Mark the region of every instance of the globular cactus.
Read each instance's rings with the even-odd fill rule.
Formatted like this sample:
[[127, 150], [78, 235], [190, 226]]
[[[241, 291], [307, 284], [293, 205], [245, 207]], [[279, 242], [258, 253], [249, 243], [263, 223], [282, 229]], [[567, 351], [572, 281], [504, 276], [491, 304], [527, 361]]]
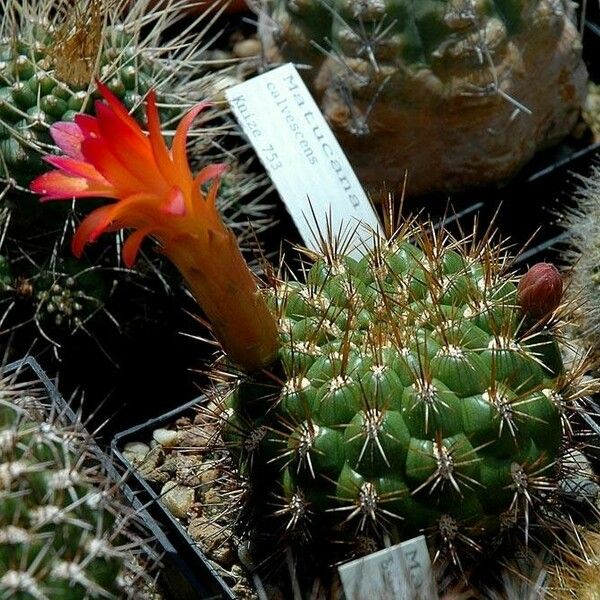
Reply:
[[121, 504], [116, 482], [109, 478], [86, 433], [79, 425], [65, 425], [64, 416], [39, 389], [21, 380], [18, 370], [16, 374], [0, 373], [0, 596], [1, 600], [124, 598], [144, 598], [151, 586], [151, 563], [141, 527], [137, 525], [134, 510]]
[[491, 538], [538, 515], [558, 487], [557, 466], [565, 440], [563, 420], [579, 382], [564, 369], [553, 328], [543, 326], [558, 305], [555, 294], [542, 315], [524, 312], [519, 298], [530, 297], [529, 274], [519, 283], [505, 274], [502, 259], [485, 245], [468, 252], [442, 236], [433, 243], [424, 231], [409, 228], [358, 261], [334, 252], [316, 257], [306, 276], [306, 283], [280, 282], [269, 297], [278, 321], [280, 346], [277, 365], [271, 378], [252, 377], [242, 381], [224, 404], [224, 437], [252, 479], [266, 481], [271, 494], [277, 496], [288, 528], [312, 537], [326, 535], [349, 539], [358, 534], [372, 536], [380, 544], [387, 534], [403, 539], [425, 531], [449, 552], [485, 547]]
[[402, 189], [407, 171], [409, 194], [443, 190], [455, 190], [498, 182], [515, 174], [538, 149], [558, 141], [572, 130], [585, 99], [587, 73], [581, 57], [581, 41], [573, 19], [574, 3], [569, 0], [434, 0], [414, 2], [408, 0], [360, 1], [322, 0], [265, 0], [260, 29], [267, 58], [274, 62], [290, 60], [313, 68], [302, 71], [364, 184], [378, 189], [384, 181], [390, 189]]
[[4, 177], [26, 184], [43, 169], [42, 155], [54, 148], [48, 129], [52, 123], [63, 120], [72, 121], [77, 113], [93, 111], [93, 84], [95, 75], [108, 81], [113, 91], [121, 97], [129, 111], [138, 108], [148, 88], [168, 78], [161, 72], [166, 67], [160, 60], [153, 58], [144, 48], [144, 40], [140, 42], [139, 35], [124, 23], [105, 23], [107, 3], [97, 0], [74, 3], [18, 3], [7, 0], [0, 49], [0, 152]]

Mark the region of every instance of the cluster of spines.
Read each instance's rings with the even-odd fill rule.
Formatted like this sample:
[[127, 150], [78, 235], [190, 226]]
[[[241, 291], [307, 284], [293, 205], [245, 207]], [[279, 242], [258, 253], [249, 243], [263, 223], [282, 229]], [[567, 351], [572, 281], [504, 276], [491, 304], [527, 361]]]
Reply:
[[590, 176], [582, 180], [576, 196], [577, 204], [573, 207], [567, 208], [562, 218], [567, 235], [564, 257], [568, 263], [572, 265], [570, 283], [567, 292], [569, 299], [576, 307], [575, 324], [579, 334], [578, 339], [589, 348], [596, 357], [600, 356], [598, 340], [600, 330], [600, 229], [598, 216], [598, 209], [600, 197], [600, 169], [595, 167]]
[[18, 368], [14, 373], [0, 372], [0, 452], [2, 456], [0, 473], [0, 598], [34, 598], [39, 600], [53, 598], [143, 598], [151, 579], [152, 554], [132, 508], [121, 503], [117, 482], [110, 478], [98, 452], [80, 423], [66, 424], [66, 415], [53, 405], [40, 387], [26, 380]]

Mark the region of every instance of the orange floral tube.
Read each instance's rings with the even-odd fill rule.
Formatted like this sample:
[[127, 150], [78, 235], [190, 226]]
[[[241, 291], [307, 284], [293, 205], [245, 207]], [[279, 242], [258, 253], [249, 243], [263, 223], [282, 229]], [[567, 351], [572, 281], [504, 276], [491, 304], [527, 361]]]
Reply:
[[[182, 274], [192, 293], [211, 322], [215, 335], [232, 361], [245, 370], [254, 370], [268, 366], [276, 357], [278, 346], [277, 326], [239, 249], [234, 235], [224, 224], [215, 205], [220, 177], [226, 166], [219, 164], [206, 165], [195, 177], [191, 174], [186, 151], [186, 137], [193, 120], [208, 104], [200, 103], [183, 117], [177, 129], [171, 148], [167, 147], [161, 132], [155, 94], [150, 92], [147, 104], [148, 136], [120, 102], [103, 84], [97, 83], [104, 100], [95, 104], [96, 116], [77, 115], [74, 123], [60, 122], [51, 126], [52, 137], [65, 156], [48, 156], [45, 160], [57, 169], [42, 175], [32, 182], [31, 191], [42, 195], [42, 201], [88, 197], [105, 197], [116, 201], [90, 212], [75, 233], [72, 244], [74, 255], [80, 256], [86, 244], [95, 241], [103, 232], [124, 229], [134, 230], [123, 243], [123, 260], [128, 267], [134, 264], [142, 241], [147, 236], [153, 237]], [[201, 187], [211, 181], [208, 193], [204, 194]]]

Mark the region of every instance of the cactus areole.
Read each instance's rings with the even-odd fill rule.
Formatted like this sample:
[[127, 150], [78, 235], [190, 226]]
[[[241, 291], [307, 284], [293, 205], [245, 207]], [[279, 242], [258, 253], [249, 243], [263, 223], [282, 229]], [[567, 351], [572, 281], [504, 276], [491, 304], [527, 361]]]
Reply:
[[289, 61], [313, 67], [302, 70], [364, 185], [379, 189], [384, 181], [389, 189], [402, 189], [408, 172], [408, 193], [417, 194], [442, 190], [457, 190], [501, 181], [513, 175], [540, 148], [557, 142], [572, 130], [585, 99], [587, 74], [581, 55], [581, 40], [574, 21], [574, 3], [569, 0], [305, 0], [264, 0], [264, 11], [259, 26], [266, 55], [274, 62]]
[[222, 436], [246, 473], [267, 483], [271, 500], [276, 499], [288, 530], [326, 539], [359, 531], [380, 541], [392, 531], [402, 538], [423, 531], [437, 534], [455, 550], [460, 539], [477, 549], [482, 540], [520, 522], [530, 523], [533, 514], [558, 485], [555, 465], [565, 436], [562, 421], [578, 380], [564, 369], [551, 322], [533, 324], [519, 306], [516, 279], [507, 274], [507, 257], [488, 243], [466, 245], [408, 221], [389, 241], [377, 240], [374, 249], [358, 261], [326, 243], [322, 254], [311, 253], [305, 281], [276, 281], [269, 289], [259, 290], [234, 241], [214, 210], [214, 183], [206, 196], [199, 189], [209, 175], [217, 182], [220, 168], [206, 167], [193, 179], [182, 149], [185, 131], [199, 107], [183, 119], [171, 149], [165, 147], [159, 132], [153, 95], [148, 102], [149, 137], [144, 134], [109, 91], [100, 86], [108, 104], [98, 103], [96, 119], [80, 116], [69, 130], [54, 127], [55, 140], [70, 156], [48, 159], [57, 169], [37, 179], [31, 187], [49, 198], [105, 194], [117, 202], [92, 212], [77, 232], [74, 247], [77, 252], [107, 229], [136, 228], [125, 243], [124, 256], [132, 262], [143, 235], [153, 236], [181, 271], [207, 315], [230, 361], [248, 372], [221, 403]]

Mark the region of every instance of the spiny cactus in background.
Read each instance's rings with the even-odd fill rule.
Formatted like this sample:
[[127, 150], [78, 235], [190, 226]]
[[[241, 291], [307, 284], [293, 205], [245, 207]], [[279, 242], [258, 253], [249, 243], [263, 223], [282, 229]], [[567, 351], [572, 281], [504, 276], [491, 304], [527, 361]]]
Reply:
[[587, 73], [581, 57], [581, 41], [573, 20], [575, 3], [570, 0], [397, 0], [344, 2], [335, 0], [264, 0], [259, 27], [267, 58], [272, 62], [293, 61], [313, 68], [303, 72], [364, 184], [379, 188], [384, 181], [389, 189], [402, 189], [407, 171], [409, 194], [461, 189], [501, 181], [516, 173], [538, 149], [557, 142], [572, 130], [585, 98]]
[[64, 417], [39, 388], [24, 381], [19, 372], [8, 374], [0, 370], [0, 596], [1, 600], [17, 599], [42, 599], [145, 598], [151, 582], [151, 563], [141, 527], [137, 525], [134, 510], [121, 503], [116, 483], [109, 478], [85, 431], [78, 425], [67, 426], [62, 421]]
[[[0, 158], [0, 178], [7, 185], [0, 203], [10, 210], [10, 222], [1, 238], [2, 254], [11, 275], [1, 278], [0, 303], [5, 307], [13, 307], [3, 325], [13, 328], [29, 323], [37, 324], [40, 335], [56, 345], [86, 324], [93, 330], [90, 318], [102, 312], [115, 324], [121, 321], [118, 307], [109, 314], [103, 307], [117, 284], [131, 289], [129, 296], [146, 305], [152, 305], [151, 296], [180, 287], [159, 259], [146, 258], [135, 271], [123, 268], [121, 255], [112, 245], [89, 256], [83, 265], [70, 259], [64, 240], [85, 215], [83, 206], [56, 205], [43, 211], [36, 200], [19, 192], [44, 170], [43, 156], [59, 152], [49, 128], [72, 123], [74, 119], [92, 116], [99, 97], [95, 80], [102, 81], [145, 128], [143, 102], [151, 86], [156, 92], [164, 135], [172, 136], [186, 109], [199, 100], [213, 97], [218, 91], [221, 77], [235, 74], [235, 65], [213, 70], [207, 62], [207, 29], [211, 26], [212, 11], [182, 25], [188, 2], [176, 0], [153, 7], [148, 0], [132, 2], [125, 0], [41, 0], [0, 0]], [[232, 228], [252, 246], [255, 235], [270, 223], [264, 198], [267, 186], [264, 176], [249, 174], [235, 125], [226, 111], [212, 110], [212, 125], [190, 130], [191, 161], [226, 156], [231, 170], [225, 175], [217, 203]]]
[[142, 118], [141, 108], [144, 97], [151, 87], [158, 91], [165, 128], [173, 127], [191, 102], [210, 95], [215, 79], [201, 63], [203, 48], [200, 40], [192, 41], [184, 35], [161, 47], [161, 36], [165, 30], [183, 17], [181, 1], [171, 2], [169, 7], [146, 12], [148, 2], [92, 0], [49, 2], [2, 0], [3, 17], [0, 38], [0, 154], [4, 165], [4, 177], [27, 185], [42, 169], [42, 155], [55, 150], [48, 127], [56, 121], [72, 121], [78, 113], [93, 113], [96, 94], [94, 79], [99, 78], [122, 100], [127, 110]]
[[582, 179], [576, 196], [577, 204], [564, 213], [563, 221], [567, 236], [564, 258], [572, 266], [570, 280], [567, 293], [572, 302], [579, 306], [574, 324], [576, 328], [575, 339], [591, 350], [595, 358], [600, 358], [600, 168], [595, 166], [590, 177]]
[[590, 82], [588, 94], [583, 115], [584, 119], [589, 125], [594, 136], [595, 141], [600, 141], [600, 85]]
[[600, 533], [592, 528], [578, 527], [577, 532], [577, 545], [573, 548], [565, 547], [559, 556], [560, 560], [556, 562], [551, 572], [551, 577], [548, 587], [550, 596], [559, 600], [575, 599], [582, 600], [600, 600]]

